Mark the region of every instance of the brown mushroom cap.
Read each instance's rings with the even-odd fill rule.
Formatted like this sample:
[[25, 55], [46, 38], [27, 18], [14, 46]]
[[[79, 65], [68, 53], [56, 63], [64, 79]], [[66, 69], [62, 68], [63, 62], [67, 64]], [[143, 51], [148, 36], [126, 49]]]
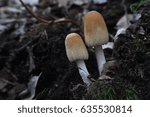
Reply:
[[93, 46], [101, 45], [107, 43], [109, 39], [107, 27], [105, 23], [104, 19], [102, 15], [96, 11], [91, 11], [87, 13], [84, 18], [84, 29], [85, 41], [86, 45], [90, 47]]
[[88, 52], [84, 43], [80, 35], [79, 35], [75, 33], [70, 33], [72, 34], [68, 34], [65, 40], [66, 52], [68, 58], [70, 62], [72, 62], [78, 60], [87, 60], [89, 56], [88, 53]]

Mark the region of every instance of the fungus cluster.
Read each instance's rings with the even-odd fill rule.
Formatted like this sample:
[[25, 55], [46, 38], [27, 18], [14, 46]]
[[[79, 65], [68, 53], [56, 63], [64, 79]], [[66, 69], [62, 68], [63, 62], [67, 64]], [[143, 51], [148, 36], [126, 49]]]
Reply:
[[[88, 79], [89, 73], [84, 62], [84, 60], [87, 60], [88, 58], [88, 51], [87, 51], [86, 46], [93, 47], [95, 48], [95, 53], [97, 61], [99, 73], [100, 77], [101, 75], [103, 70], [103, 66], [106, 62], [106, 61], [102, 47], [102, 45], [108, 42], [109, 38], [106, 24], [102, 15], [96, 11], [89, 11], [84, 17], [84, 39], [85, 43], [84, 45], [84, 43], [82, 39], [78, 34], [74, 33], [68, 34], [65, 41], [66, 50], [67, 56], [70, 62], [76, 61], [74, 62], [76, 62], [79, 69], [79, 72], [82, 78], [84, 83], [88, 86], [91, 84], [91, 81]], [[87, 45], [85, 46], [85, 44]]]
[[[66, 52], [68, 58], [70, 62], [76, 62], [81, 76], [84, 83], [88, 86], [90, 86], [91, 82], [89, 78], [88, 79], [89, 73], [84, 62], [84, 60], [87, 60], [89, 55], [87, 50], [86, 47], [87, 46], [90, 47], [94, 47], [95, 49], [95, 53], [97, 61], [99, 73], [100, 77], [102, 75], [103, 67], [103, 66], [106, 62], [106, 61], [102, 47], [102, 45], [108, 42], [109, 38], [106, 24], [105, 23], [103, 16], [98, 12], [96, 11], [89, 11], [84, 17], [84, 38], [85, 44], [79, 34], [73, 33], [67, 35], [65, 40]], [[46, 24], [56, 23], [54, 24], [63, 23], [71, 23], [79, 27], [79, 25], [75, 23], [75, 22], [69, 19], [62, 18], [57, 20], [51, 21], [49, 21], [40, 17], [36, 16], [24, 3], [22, 0], [20, 0], [21, 3], [30, 14], [39, 21]], [[86, 46], [85, 45], [86, 44]]]

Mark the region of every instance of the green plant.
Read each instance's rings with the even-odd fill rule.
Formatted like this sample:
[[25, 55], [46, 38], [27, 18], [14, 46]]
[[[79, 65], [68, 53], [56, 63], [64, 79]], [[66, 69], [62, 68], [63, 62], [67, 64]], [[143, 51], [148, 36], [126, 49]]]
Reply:
[[140, 2], [137, 2], [130, 5], [130, 8], [133, 13], [135, 13], [138, 9], [140, 7], [145, 4], [149, 3], [150, 1], [150, 0], [140, 0]]
[[99, 100], [119, 100], [117, 99], [122, 100], [131, 100], [138, 99], [137, 94], [135, 90], [135, 87], [132, 85], [128, 83], [130, 82], [124, 82], [124, 80], [120, 79], [116, 79], [115, 81], [99, 80], [93, 83], [89, 90], [88, 91], [84, 98], [86, 99]]

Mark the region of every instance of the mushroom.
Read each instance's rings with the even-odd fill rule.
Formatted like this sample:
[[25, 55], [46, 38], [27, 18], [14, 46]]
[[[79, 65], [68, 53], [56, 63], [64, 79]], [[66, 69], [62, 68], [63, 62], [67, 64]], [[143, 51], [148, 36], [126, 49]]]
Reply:
[[95, 52], [98, 65], [99, 75], [101, 76], [103, 68], [103, 66], [106, 62], [106, 61], [102, 47], [103, 44], [107, 43], [109, 39], [107, 27], [105, 23], [104, 19], [102, 15], [96, 11], [91, 11], [87, 13], [84, 18], [84, 28], [85, 42], [88, 47], [93, 47], [95, 48]]
[[89, 56], [88, 53], [88, 52], [84, 43], [80, 35], [79, 35], [75, 33], [71, 33], [72, 34], [68, 34], [66, 37], [65, 41], [66, 53], [68, 58], [70, 62], [76, 62], [76, 63], [78, 67], [78, 69], [84, 83], [88, 86], [91, 84], [91, 81], [88, 79], [89, 73], [86, 67], [84, 60], [87, 60]]

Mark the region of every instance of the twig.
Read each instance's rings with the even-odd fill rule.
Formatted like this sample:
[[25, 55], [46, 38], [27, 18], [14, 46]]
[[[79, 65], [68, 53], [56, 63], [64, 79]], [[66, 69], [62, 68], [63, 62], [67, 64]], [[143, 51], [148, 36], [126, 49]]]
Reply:
[[87, 87], [81, 84], [78, 84], [71, 89], [69, 90], [72, 92], [76, 91], [78, 88], [82, 87], [86, 88]]
[[2, 81], [8, 84], [15, 86], [15, 83], [12, 82], [5, 79], [2, 79]]
[[46, 30], [44, 30], [44, 34], [47, 41], [48, 39], [48, 35]]
[[3, 68], [5, 69], [7, 73], [11, 75], [14, 80], [17, 81], [18, 79], [16, 75], [11, 72], [11, 69], [10, 71], [7, 67]]
[[30, 14], [39, 21], [43, 23], [49, 24], [48, 23], [48, 21], [40, 17], [35, 15], [25, 4], [22, 0], [20, 0], [21, 3]]
[[28, 45], [27, 49], [29, 56], [29, 73], [33, 70], [35, 69], [35, 64], [33, 58], [32, 47], [31, 49]]
[[47, 24], [62, 24], [71, 23], [76, 26], [80, 28], [80, 27], [77, 23], [70, 19], [62, 18], [55, 20], [53, 20], [49, 21], [45, 19], [35, 15], [24, 3], [22, 0], [20, 0], [21, 3], [30, 14], [40, 22]]

